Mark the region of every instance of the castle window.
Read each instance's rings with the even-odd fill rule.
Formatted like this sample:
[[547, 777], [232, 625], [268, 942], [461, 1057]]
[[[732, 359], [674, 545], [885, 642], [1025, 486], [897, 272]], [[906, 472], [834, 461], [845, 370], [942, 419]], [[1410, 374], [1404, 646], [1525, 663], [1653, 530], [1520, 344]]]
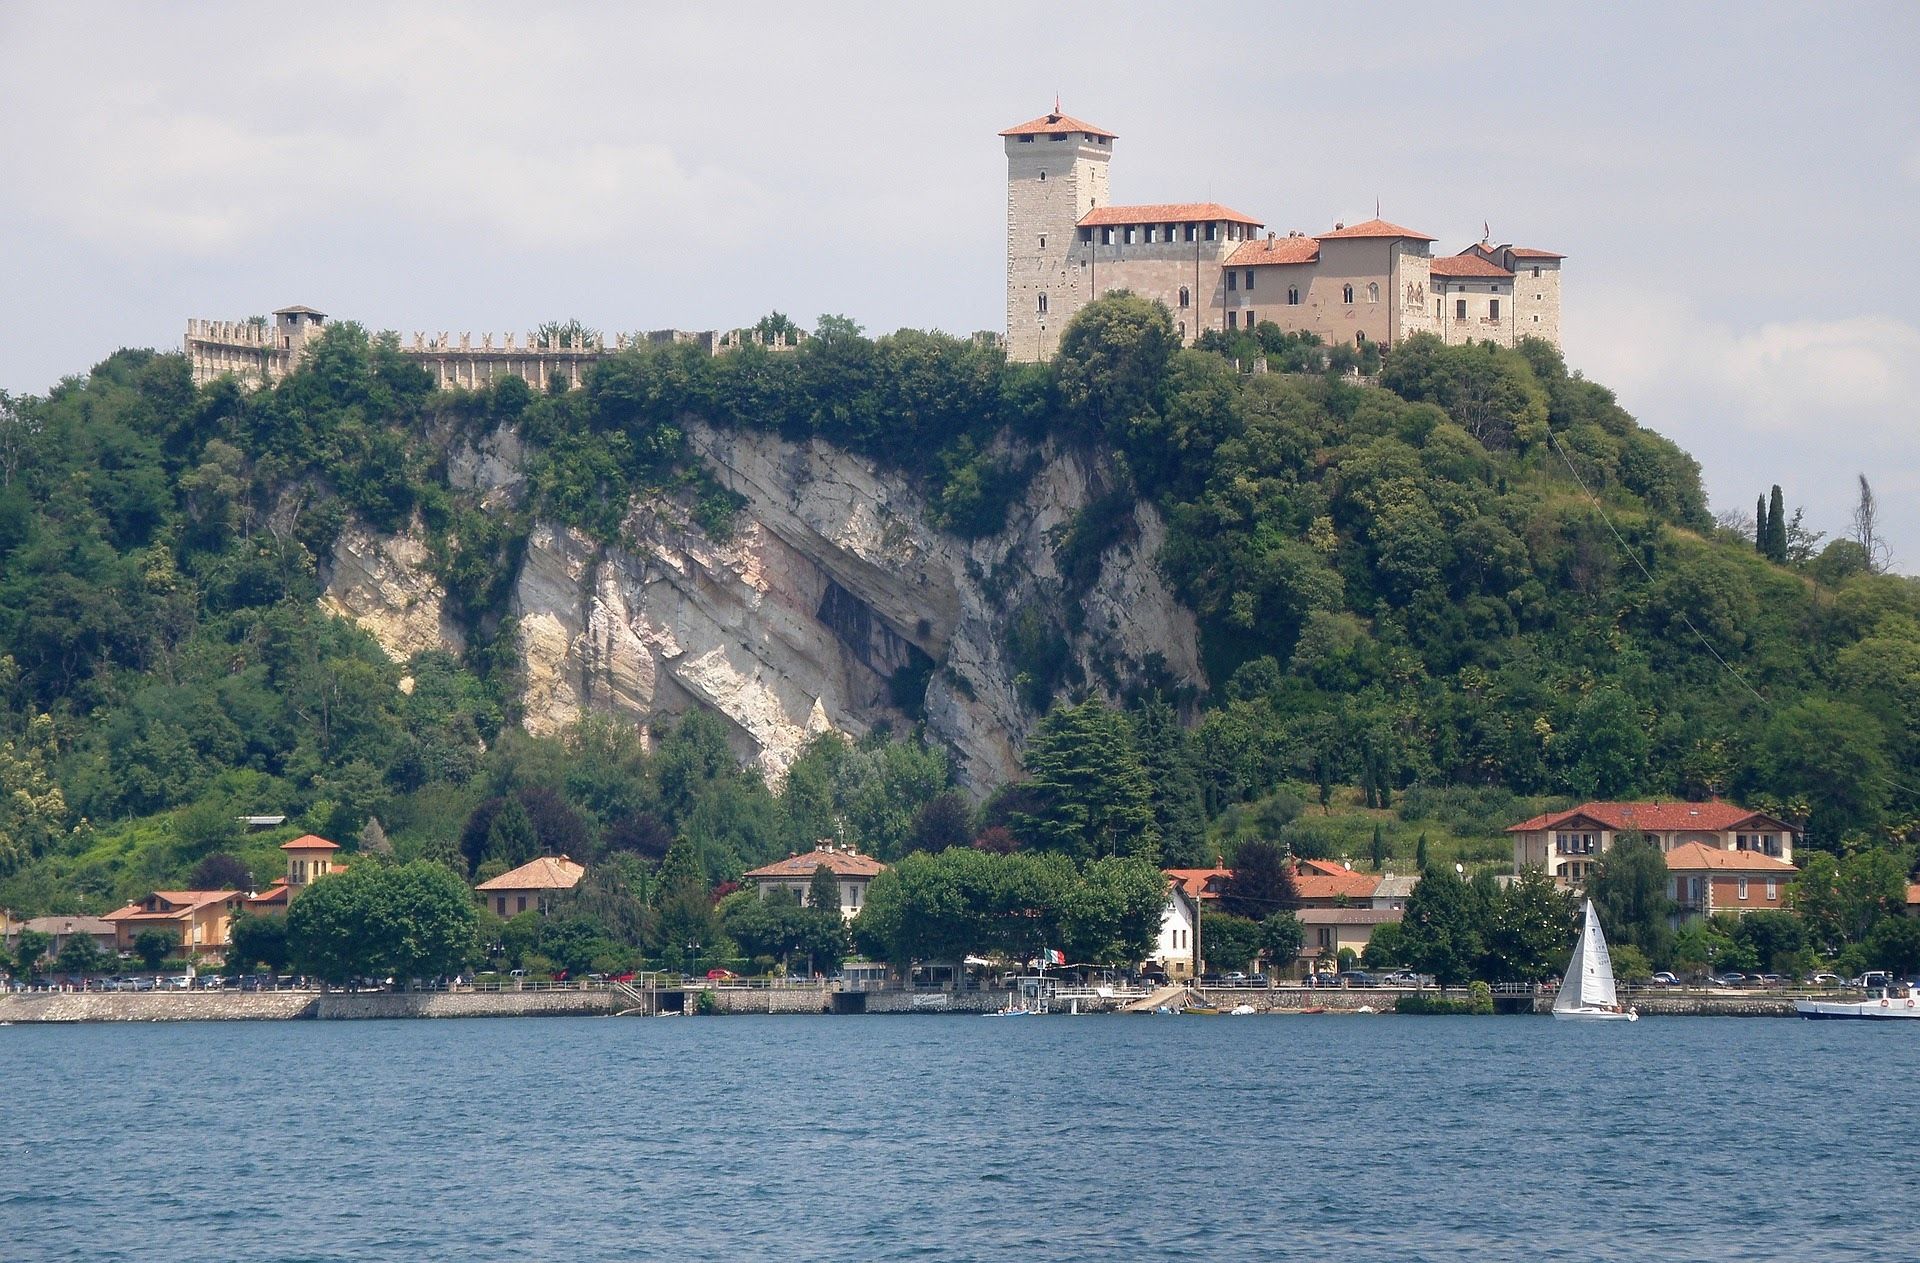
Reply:
[[1186, 336], [1187, 330], [1186, 323], [1182, 321], [1177, 324], [1179, 336], [1184, 340]]
[[1205, 225], [1204, 239], [1209, 242], [1215, 241], [1217, 237], [1218, 224], [1210, 222]]
[[1034, 139], [1033, 135], [1022, 135], [1018, 137], [1019, 143], [1033, 143]]
[[1467, 319], [1467, 301], [1459, 298], [1456, 302], [1456, 319], [1463, 321]]
[[1238, 313], [1230, 310], [1227, 314], [1227, 322], [1229, 330], [1238, 328]]
[[1498, 298], [1489, 299], [1489, 319], [1497, 321], [1500, 317], [1500, 302]]
[[1091, 243], [1093, 239], [1093, 230], [1089, 227], [1084, 227], [1079, 229], [1079, 240], [1083, 243]]
[[1102, 227], [1101, 232], [1101, 244], [1106, 245], [1112, 245], [1114, 241], [1114, 230], [1110, 227]]
[[1252, 292], [1254, 288], [1255, 274], [1254, 270], [1249, 268], [1245, 270], [1244, 287], [1247, 292]]
[[1350, 305], [1354, 303], [1354, 290], [1351, 284], [1343, 285], [1343, 304]]
[[1046, 235], [1042, 234], [1039, 237], [1039, 247], [1042, 251], [1046, 248], [1047, 240]]
[[1196, 239], [1196, 224], [1188, 223], [1185, 227], [1184, 239], [1188, 242], [1194, 242]]
[[1173, 243], [1177, 241], [1178, 237], [1178, 227], [1174, 224], [1168, 224], [1164, 226], [1163, 240], [1168, 243]]
[[1299, 305], [1300, 301], [1299, 291], [1297, 286], [1290, 286], [1287, 292], [1287, 303], [1290, 305]]
[[1124, 230], [1124, 243], [1130, 245], [1135, 244], [1136, 240], [1137, 228], [1133, 225], [1127, 225]]
[[1191, 297], [1189, 287], [1183, 286], [1179, 289], [1178, 300], [1178, 304], [1181, 309], [1187, 309], [1190, 305]]
[[1039, 180], [1044, 183], [1047, 178], [1047, 174], [1044, 170], [1039, 173]]
[[1233, 292], [1237, 290], [1238, 273], [1234, 271], [1230, 270], [1226, 274], [1226, 287], [1229, 292]]
[[1377, 304], [1379, 300], [1380, 289], [1378, 283], [1369, 283], [1367, 291], [1368, 293], [1368, 302], [1371, 304]]
[[1042, 315], [1047, 314], [1048, 308], [1048, 296], [1045, 292], [1037, 295], [1037, 313]]
[[1531, 270], [1532, 276], [1537, 279], [1541, 274], [1541, 270], [1539, 266], [1534, 266]]
[[1066, 134], [1062, 133], [1049, 136], [1050, 141], [1055, 142], [1064, 142], [1067, 138]]

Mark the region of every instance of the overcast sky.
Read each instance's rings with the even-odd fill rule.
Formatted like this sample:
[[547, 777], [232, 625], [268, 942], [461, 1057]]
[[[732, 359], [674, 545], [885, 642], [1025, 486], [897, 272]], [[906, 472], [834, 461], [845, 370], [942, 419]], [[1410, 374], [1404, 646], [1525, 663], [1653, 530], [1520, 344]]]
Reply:
[[1118, 133], [1111, 187], [1116, 201], [1220, 200], [1284, 232], [1385, 214], [1458, 250], [1481, 235], [1564, 252], [1567, 359], [1701, 459], [1715, 509], [1747, 507], [1776, 480], [1818, 529], [1844, 531], [1858, 471], [1874, 480], [1900, 569], [1920, 572], [1920, 5], [1226, 6], [1206, 21], [1182, 5], [569, 6], [30, 4], [0, 0], [0, 389], [37, 393], [122, 346], [177, 348], [188, 316], [236, 319], [296, 302], [400, 332], [517, 330], [560, 317], [611, 330], [731, 327], [778, 308], [808, 323], [822, 311], [849, 314], [868, 328], [1000, 329], [1004, 289], [1004, 157], [995, 132], [1052, 104]]

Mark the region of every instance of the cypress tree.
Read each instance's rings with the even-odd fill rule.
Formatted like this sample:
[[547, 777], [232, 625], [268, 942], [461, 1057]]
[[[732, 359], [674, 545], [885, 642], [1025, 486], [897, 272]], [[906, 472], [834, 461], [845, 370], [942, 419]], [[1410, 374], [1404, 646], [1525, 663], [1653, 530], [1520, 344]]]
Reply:
[[1371, 856], [1372, 866], [1375, 871], [1381, 871], [1386, 859], [1386, 848], [1382, 826], [1376, 822], [1373, 831], [1371, 845]]
[[1754, 545], [1756, 552], [1766, 555], [1769, 532], [1767, 503], [1764, 495], [1756, 498], [1756, 509]]
[[1417, 840], [1415, 861], [1417, 872], [1424, 874], [1428, 865], [1428, 844], [1427, 837], [1424, 832], [1419, 835]]
[[1771, 489], [1768, 512], [1766, 556], [1777, 564], [1785, 564], [1787, 557], [1787, 547], [1786, 526], [1780, 486], [1776, 484]]

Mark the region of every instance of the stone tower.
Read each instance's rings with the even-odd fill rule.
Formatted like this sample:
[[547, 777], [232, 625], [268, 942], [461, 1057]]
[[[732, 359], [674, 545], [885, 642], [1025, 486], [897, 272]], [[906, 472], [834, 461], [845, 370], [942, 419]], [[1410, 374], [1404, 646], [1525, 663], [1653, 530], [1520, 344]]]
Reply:
[[1018, 360], [1044, 360], [1054, 355], [1062, 329], [1087, 300], [1087, 285], [1074, 283], [1069, 271], [1084, 265], [1071, 260], [1078, 221], [1092, 209], [1109, 205], [1108, 170], [1115, 134], [1062, 113], [1056, 100], [1054, 112], [1002, 131], [1008, 163], [1007, 326], [1009, 357]]

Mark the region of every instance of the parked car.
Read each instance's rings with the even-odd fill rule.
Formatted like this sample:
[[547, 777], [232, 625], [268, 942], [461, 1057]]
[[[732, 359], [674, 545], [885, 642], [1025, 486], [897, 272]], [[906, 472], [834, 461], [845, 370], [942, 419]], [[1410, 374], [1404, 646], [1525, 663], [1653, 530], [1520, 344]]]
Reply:
[[1228, 971], [1220, 976], [1223, 984], [1230, 986], [1241, 986], [1248, 982], [1248, 976], [1244, 971]]
[[723, 968], [714, 968], [706, 972], [706, 980], [721, 982], [737, 980], [737, 976], [733, 971]]
[[1804, 981], [1807, 985], [1832, 987], [1842, 985], [1842, 979], [1836, 974], [1824, 971], [1811, 973], [1805, 977]]
[[1337, 984], [1353, 987], [1373, 987], [1379, 985], [1379, 978], [1372, 973], [1362, 970], [1346, 970], [1339, 973], [1336, 977]]
[[1738, 987], [1747, 985], [1749, 981], [1746, 975], [1738, 972], [1729, 972], [1710, 977], [1709, 982], [1714, 985], [1724, 987]]
[[1660, 971], [1652, 974], [1648, 980], [1650, 985], [1657, 986], [1675, 986], [1680, 985], [1679, 980], [1672, 972]]
[[1426, 980], [1423, 976], [1412, 971], [1402, 969], [1388, 972], [1381, 976], [1380, 982], [1384, 985], [1402, 987], [1419, 987], [1425, 984]]
[[1780, 987], [1783, 983], [1783, 977], [1776, 973], [1764, 973], [1753, 977], [1752, 982], [1756, 985], [1769, 988]]

